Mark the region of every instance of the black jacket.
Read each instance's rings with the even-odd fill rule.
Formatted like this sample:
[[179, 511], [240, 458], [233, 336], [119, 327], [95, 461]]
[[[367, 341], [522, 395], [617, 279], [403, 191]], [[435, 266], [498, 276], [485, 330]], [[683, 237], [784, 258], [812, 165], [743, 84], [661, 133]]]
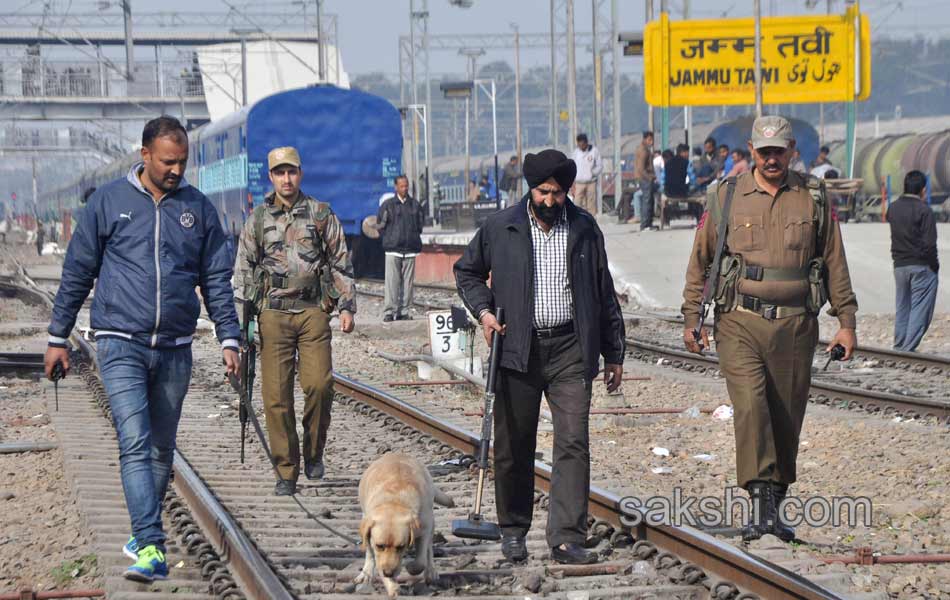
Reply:
[[689, 187], [686, 181], [689, 164], [689, 159], [676, 155], [664, 165], [664, 190], [667, 196], [675, 198], [685, 198], [689, 196]]
[[887, 220], [890, 224], [891, 236], [891, 251], [894, 267], [914, 265], [928, 266], [936, 273], [939, 269], [937, 250], [937, 236], [935, 219], [931, 208], [917, 196], [902, 195], [887, 208]]
[[421, 233], [423, 229], [425, 218], [420, 204], [413, 197], [407, 197], [404, 203], [399, 201], [397, 197], [393, 196], [382, 203], [377, 216], [378, 227], [381, 231], [382, 246], [384, 251], [404, 253], [418, 253], [422, 251]]
[[[507, 326], [500, 366], [522, 372], [527, 372], [533, 330], [534, 286], [533, 252], [527, 208], [528, 194], [519, 203], [492, 215], [478, 231], [454, 267], [459, 294], [468, 309], [477, 317], [483, 309], [505, 308]], [[570, 229], [567, 244], [568, 260], [568, 276], [573, 296], [575, 330], [587, 365], [588, 376], [593, 379], [598, 371], [598, 358], [601, 354], [607, 363], [622, 365], [625, 353], [625, 327], [608, 268], [603, 236], [593, 217], [567, 200], [566, 205]], [[492, 281], [492, 288], [485, 285], [490, 273]]]

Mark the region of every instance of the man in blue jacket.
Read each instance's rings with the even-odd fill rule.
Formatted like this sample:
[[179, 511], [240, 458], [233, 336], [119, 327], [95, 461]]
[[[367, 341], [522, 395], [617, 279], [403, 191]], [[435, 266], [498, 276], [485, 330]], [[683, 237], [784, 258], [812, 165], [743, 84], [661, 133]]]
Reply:
[[91, 312], [91, 327], [96, 330], [99, 371], [108, 395], [119, 444], [121, 477], [133, 533], [123, 550], [136, 562], [124, 573], [127, 579], [144, 582], [168, 577], [160, 506], [169, 481], [177, 428], [192, 369], [191, 343], [201, 306], [194, 289], [199, 286], [222, 349], [227, 372], [238, 373], [240, 332], [231, 285], [232, 267], [218, 213], [206, 197], [183, 179], [188, 157], [187, 133], [177, 119], [165, 116], [148, 121], [142, 134], [142, 162], [133, 165], [127, 176], [100, 187], [78, 213], [76, 230], [69, 245], [51, 320], [45, 366], [48, 378], [58, 362], [68, 371], [67, 339], [90, 289], [96, 286]]

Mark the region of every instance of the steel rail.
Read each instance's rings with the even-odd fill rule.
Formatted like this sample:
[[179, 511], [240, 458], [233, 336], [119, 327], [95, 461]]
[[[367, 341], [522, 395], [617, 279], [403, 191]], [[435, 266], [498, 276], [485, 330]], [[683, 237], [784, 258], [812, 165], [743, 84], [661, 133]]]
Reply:
[[[844, 408], [854, 408], [881, 407], [887, 414], [891, 409], [901, 411], [915, 417], [931, 417], [950, 423], [950, 399], [935, 399], [914, 397], [875, 391], [866, 390], [818, 381], [812, 381], [810, 393], [817, 403], [828, 404], [836, 400], [840, 402]], [[707, 368], [719, 368], [718, 358], [710, 355], [699, 355], [628, 338], [627, 343], [629, 347], [636, 348], [641, 351], [672, 358], [678, 361]]]
[[[251, 600], [292, 600], [293, 596], [287, 589], [259, 551], [229, 513], [220, 503], [183, 454], [176, 448], [173, 459], [174, 475], [172, 482], [179, 494], [184, 498], [203, 533], [214, 545], [222, 559], [226, 560], [230, 571], [246, 596]], [[94, 375], [98, 379], [98, 363], [96, 350], [80, 336], [73, 333], [70, 339], [82, 355], [91, 363]], [[34, 287], [36, 283], [27, 279], [31, 286], [12, 283], [16, 291], [28, 295], [52, 308], [54, 300], [49, 293]]]
[[[697, 530], [687, 527], [657, 526], [642, 521], [633, 531], [622, 522], [621, 497], [604, 489], [592, 487], [589, 498], [589, 510], [592, 515], [613, 525], [616, 529], [628, 531], [634, 539], [647, 541], [728, 581], [747, 591], [769, 599], [832, 599], [840, 597], [834, 593], [798, 575]], [[338, 373], [334, 373], [334, 381], [338, 391], [398, 420], [405, 424], [463, 452], [473, 454], [478, 449], [478, 437], [473, 433], [419, 409], [381, 390]], [[551, 471], [548, 465], [535, 461], [535, 486], [549, 493], [551, 485]]]
[[[911, 367], [918, 365], [928, 368], [932, 368], [950, 373], [950, 357], [933, 354], [900, 351], [887, 348], [858, 345], [854, 351], [854, 355], [888, 362], [903, 363]], [[675, 324], [683, 324], [682, 316], [647, 311], [637, 313], [624, 313], [624, 318], [649, 318]], [[819, 339], [817, 346], [823, 349], [830, 345], [830, 340], [824, 339]]]

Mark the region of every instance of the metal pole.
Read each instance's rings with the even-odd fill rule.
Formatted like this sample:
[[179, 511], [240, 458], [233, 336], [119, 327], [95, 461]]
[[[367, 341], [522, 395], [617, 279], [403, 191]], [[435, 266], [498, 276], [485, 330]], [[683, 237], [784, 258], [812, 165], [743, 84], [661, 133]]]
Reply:
[[[819, 122], [820, 142], [822, 145], [825, 141], [825, 126], [824, 107], [824, 103], [819, 103]], [[826, 13], [831, 16], [832, 10], [832, 0], [826, 0]]]
[[100, 93], [102, 97], [107, 96], [107, 87], [104, 63], [102, 59], [102, 52], [101, 45], [97, 44], [96, 49], [97, 61], [100, 86]]
[[[660, 117], [661, 121], [660, 125], [661, 133], [660, 138], [661, 142], [659, 150], [665, 149], [669, 147], [669, 107], [661, 107], [660, 112]], [[668, 0], [661, 0], [661, 12], [669, 16], [668, 4]]]
[[570, 139], [568, 145], [573, 144], [577, 134], [577, 118], [576, 85], [575, 39], [574, 22], [574, 5], [573, 0], [566, 0], [567, 26], [567, 73], [569, 124]]
[[318, 46], [318, 76], [320, 83], [326, 83], [325, 42], [322, 26], [322, 0], [315, 0], [317, 12], [316, 16], [317, 24]]
[[[464, 175], [465, 179], [464, 184], [464, 192], [466, 200], [467, 200], [470, 181], [470, 145], [469, 122], [469, 114], [470, 98], [465, 98], [465, 162]], [[473, 90], [474, 93], [477, 90]]]
[[550, 31], [551, 53], [551, 86], [550, 90], [551, 100], [551, 139], [553, 147], [558, 147], [558, 137], [559, 115], [557, 93], [557, 83], [556, 42], [555, 9], [555, 0], [550, 0]]
[[[692, 152], [692, 140], [691, 142], [693, 112], [689, 106], [684, 106], [684, 132], [685, 144], [690, 147], [690, 155]], [[684, 0], [683, 11], [683, 16], [684, 20], [689, 20], [691, 13], [691, 5], [690, 0]]]
[[754, 69], [755, 91], [755, 105], [756, 117], [761, 117], [763, 114], [763, 104], [761, 62], [761, 0], [754, 0]]
[[[520, 33], [517, 25], [513, 25], [515, 34], [514, 38], [515, 50], [515, 116], [516, 154], [520, 163], [522, 159], [521, 107], [520, 84]], [[518, 198], [520, 198], [522, 193], [522, 178], [518, 177], [516, 192]], [[509, 198], [509, 205], [517, 199]]]
[[501, 209], [498, 173], [498, 159], [497, 136], [496, 103], [496, 91], [495, 80], [491, 79], [491, 86], [492, 117], [493, 125], [493, 141], [494, 163], [494, 178], [496, 190], [496, 209], [499, 210]]
[[591, 144], [595, 145], [599, 144], [599, 132], [600, 128], [599, 117], [599, 104], [601, 96], [600, 81], [601, 77], [599, 60], [598, 19], [597, 0], [591, 0], [592, 12], [592, 36], [593, 78], [592, 111], [592, 124], [590, 133], [591, 139]]
[[613, 121], [612, 128], [613, 148], [614, 204], [619, 214], [622, 191], [621, 142], [621, 97], [619, 68], [620, 64], [620, 45], [618, 41], [619, 29], [618, 0], [611, 0], [611, 21], [612, 25], [611, 40], [611, 46], [613, 57], [613, 71], [612, 76], [613, 82]]
[[[648, 23], [653, 20], [654, 16], [653, 6], [653, 0], [646, 0], [645, 13], [645, 23]], [[651, 105], [647, 104], [647, 130], [654, 131], [655, 124], [654, 123], [654, 112]], [[642, 80], [642, 92], [645, 91], [646, 82], [645, 81], [645, 68]]]
[[163, 65], [161, 49], [161, 45], [156, 44], [155, 47], [157, 85], [158, 97], [164, 97], [164, 80]]
[[241, 39], [241, 66], [242, 88], [242, 106], [247, 106], [248, 101], [247, 84], [247, 57], [246, 38], [242, 36]]
[[[426, 119], [429, 119], [432, 113], [431, 88], [431, 81], [429, 67], [428, 13], [427, 6], [427, 1], [423, 0], [423, 9], [426, 13], [423, 32], [423, 44], [425, 59], [425, 67], [424, 71], [425, 81], [425, 111]], [[435, 219], [435, 209], [434, 202], [431, 201], [432, 193], [432, 170], [428, 159], [425, 166], [426, 172], [426, 200], [428, 201], [430, 218]], [[424, 133], [426, 148], [426, 155], [431, 156], [430, 150], [432, 143], [432, 135], [431, 128], [426, 127]]]
[[333, 29], [334, 33], [333, 38], [335, 45], [334, 51], [335, 57], [335, 73], [334, 77], [336, 85], [339, 87], [341, 82], [340, 78], [341, 74], [341, 68], [339, 47], [338, 26], [339, 19], [338, 16], [333, 19]]
[[36, 158], [35, 154], [31, 157], [32, 165], [32, 196], [34, 211], [35, 212], [37, 204], [37, 188], [36, 165]]
[[122, 0], [122, 4], [124, 16], [125, 46], [126, 48], [126, 78], [129, 82], [134, 80], [134, 56], [132, 30], [131, 5], [131, 0]]

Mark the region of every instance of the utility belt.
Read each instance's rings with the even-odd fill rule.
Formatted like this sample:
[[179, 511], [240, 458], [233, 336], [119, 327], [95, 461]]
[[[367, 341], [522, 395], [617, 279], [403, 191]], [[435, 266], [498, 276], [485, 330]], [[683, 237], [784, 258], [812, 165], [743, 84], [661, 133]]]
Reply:
[[[738, 254], [723, 255], [714, 298], [718, 312], [726, 313], [735, 310], [754, 313], [768, 319], [784, 318], [808, 313], [817, 315], [828, 297], [824, 274], [825, 266], [822, 258], [814, 258], [803, 268], [777, 268], [746, 264], [742, 256]], [[777, 305], [763, 301], [759, 298], [741, 293], [737, 290], [741, 279], [756, 281], [805, 281], [808, 285], [808, 293], [800, 304]]]
[[[315, 273], [293, 276], [263, 272], [258, 273], [256, 269], [250, 281], [245, 281], [245, 298], [250, 299], [254, 302], [258, 312], [265, 309], [286, 310], [299, 310], [309, 308], [323, 308], [323, 300], [321, 292], [321, 282], [320, 275]], [[274, 289], [300, 289], [300, 294], [293, 297], [270, 297], [269, 292]]]

